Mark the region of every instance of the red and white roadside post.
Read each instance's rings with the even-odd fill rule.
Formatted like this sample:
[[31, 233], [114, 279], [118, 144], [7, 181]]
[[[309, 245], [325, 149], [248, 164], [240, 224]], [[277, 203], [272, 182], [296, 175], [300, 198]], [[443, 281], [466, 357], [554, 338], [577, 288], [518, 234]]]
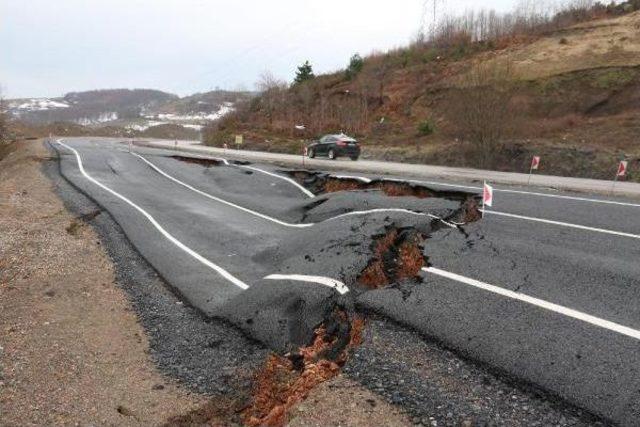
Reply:
[[541, 157], [539, 156], [533, 156], [530, 168], [529, 176], [528, 180], [527, 185], [529, 185], [531, 180], [532, 174], [534, 170], [538, 170], [540, 165]]
[[308, 149], [306, 145], [303, 141], [302, 158], [302, 166], [305, 167], [305, 158], [307, 157], [308, 153]]
[[620, 161], [616, 175], [614, 179], [611, 191], [611, 194], [613, 194], [615, 189], [615, 186], [617, 182], [620, 178], [624, 178], [627, 174], [628, 168], [628, 161]]
[[488, 184], [484, 181], [483, 189], [482, 206], [482, 217], [484, 218], [485, 211], [485, 207], [487, 206], [492, 207], [493, 203], [493, 187]]

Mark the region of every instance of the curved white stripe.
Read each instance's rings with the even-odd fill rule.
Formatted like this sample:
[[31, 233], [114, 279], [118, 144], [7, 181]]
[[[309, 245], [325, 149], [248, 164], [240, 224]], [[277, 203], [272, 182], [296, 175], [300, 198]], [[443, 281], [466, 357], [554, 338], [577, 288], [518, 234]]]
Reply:
[[484, 214], [487, 214], [512, 218], [520, 219], [548, 224], [561, 226], [596, 232], [618, 236], [640, 239], [640, 235], [617, 231], [586, 226], [575, 224], [532, 217], [518, 215], [489, 210], [484, 210]]
[[619, 333], [636, 339], [640, 339], [640, 330], [633, 329], [613, 322], [553, 303], [486, 283], [432, 267], [422, 269], [423, 271], [443, 277], [503, 296], [517, 300], [588, 323], [593, 325]]
[[170, 180], [180, 185], [205, 197], [246, 212], [250, 214], [286, 227], [299, 228], [305, 228], [313, 226], [315, 224], [296, 224], [288, 223], [241, 206], [235, 204], [209, 194], [179, 180], [168, 174], [139, 154], [131, 153], [142, 160], [159, 173]]
[[273, 177], [284, 180], [290, 183], [295, 186], [306, 195], [311, 198], [317, 197], [313, 193], [292, 179], [281, 175], [266, 171], [252, 166], [244, 165], [236, 165], [238, 166], [247, 169], [253, 170]]
[[337, 280], [326, 277], [320, 276], [312, 276], [292, 274], [293, 275], [275, 274], [267, 276], [263, 279], [272, 280], [286, 280], [306, 282], [311, 283], [315, 283], [330, 287], [336, 289], [337, 292], [343, 295], [349, 292], [349, 288], [343, 283]]
[[367, 184], [372, 182], [372, 180], [368, 178], [360, 176], [344, 175], [330, 175], [331, 177], [339, 179], [346, 179], [357, 180]]
[[214, 270], [223, 277], [241, 289], [246, 290], [249, 286], [221, 267], [210, 261], [182, 243], [165, 230], [150, 214], [127, 198], [99, 182], [89, 175], [84, 169], [81, 157], [75, 149], [65, 144], [58, 140], [56, 142], [74, 153], [78, 163], [78, 167], [83, 176], [96, 185], [133, 207], [139, 212], [166, 238], [182, 250], [206, 266]]
[[[287, 227], [298, 228], [308, 228], [316, 225], [319, 223], [310, 223], [300, 224], [288, 223], [246, 208], [209, 194], [190, 185], [181, 181], [165, 172], [144, 157], [136, 153], [131, 153], [138, 157], [159, 173], [172, 181], [203, 196], [259, 217]], [[373, 213], [388, 212], [393, 212], [406, 213], [414, 215], [427, 216], [431, 218], [440, 220], [445, 224], [453, 228], [458, 227], [435, 215], [416, 212], [404, 209], [391, 208], [383, 209], [375, 209], [364, 211], [351, 212], [327, 219], [324, 222], [352, 215], [365, 215]]]
[[353, 216], [367, 215], [373, 213], [379, 213], [392, 212], [409, 214], [419, 216], [426, 216], [430, 218], [439, 220], [446, 225], [452, 228], [459, 228], [452, 223], [445, 220], [435, 215], [398, 208], [381, 208], [379, 209], [375, 209], [364, 211], [356, 211], [350, 212], [333, 217], [324, 221], [329, 221], [337, 219], [344, 217]]

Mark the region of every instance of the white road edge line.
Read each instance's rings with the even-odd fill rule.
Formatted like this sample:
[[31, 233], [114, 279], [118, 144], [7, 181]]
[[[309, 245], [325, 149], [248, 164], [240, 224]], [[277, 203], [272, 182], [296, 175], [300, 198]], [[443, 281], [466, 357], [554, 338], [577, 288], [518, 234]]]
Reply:
[[206, 266], [214, 270], [223, 277], [238, 287], [244, 290], [249, 289], [248, 285], [221, 267], [212, 262], [188, 247], [170, 234], [147, 212], [127, 198], [101, 183], [89, 175], [85, 170], [80, 156], [78, 151], [57, 139], [58, 144], [73, 152], [77, 160], [79, 170], [85, 178], [99, 187], [128, 204], [134, 208], [139, 212], [166, 238], [179, 248]]
[[285, 222], [235, 204], [209, 194], [198, 189], [168, 174], [151, 162], [142, 156], [136, 153], [131, 153], [142, 160], [156, 171], [168, 179], [180, 185], [205, 197], [223, 204], [230, 206], [266, 220], [273, 222], [286, 227], [299, 228], [305, 228], [313, 226], [315, 224], [293, 224]]
[[343, 283], [337, 280], [325, 277], [319, 276], [312, 276], [292, 274], [293, 275], [275, 274], [267, 276], [263, 278], [269, 280], [285, 280], [296, 281], [320, 284], [326, 286], [333, 288], [342, 295], [344, 295], [349, 292], [349, 288]]
[[[308, 228], [316, 225], [319, 223], [310, 223], [300, 224], [288, 223], [227, 201], [207, 193], [179, 180], [165, 172], [144, 157], [136, 153], [130, 153], [142, 160], [160, 174], [172, 181], [207, 198], [241, 210], [248, 213], [273, 222], [286, 227], [299, 228]], [[391, 212], [406, 213], [414, 215], [427, 216], [433, 219], [439, 220], [448, 226], [454, 228], [458, 227], [435, 215], [421, 213], [403, 209], [395, 209], [389, 208], [387, 209], [374, 209], [366, 211], [361, 211], [351, 212], [327, 219], [324, 222], [333, 220], [347, 216], [354, 215], [366, 215], [372, 213]]]
[[[609, 200], [594, 199], [583, 197], [552, 194], [519, 190], [494, 188], [494, 191], [498, 192], [529, 195], [541, 197], [556, 198], [560, 199], [596, 203], [633, 207], [640, 207], [640, 204], [625, 202], [621, 202]], [[468, 189], [481, 191], [483, 187], [470, 186], [458, 184], [452, 184], [433, 181], [411, 180], [405, 180], [408, 182], [419, 184], [440, 186], [454, 188]]]
[[627, 336], [640, 340], [640, 330], [631, 328], [569, 308], [543, 300], [486, 283], [432, 267], [422, 269], [423, 271], [471, 286], [480, 289], [523, 302], [569, 317]]
[[489, 210], [484, 210], [485, 214], [500, 216], [544, 223], [546, 224], [555, 225], [601, 233], [630, 238], [640, 239], [640, 235], [630, 233], [585, 226], [569, 223], [538, 218], [519, 215]]

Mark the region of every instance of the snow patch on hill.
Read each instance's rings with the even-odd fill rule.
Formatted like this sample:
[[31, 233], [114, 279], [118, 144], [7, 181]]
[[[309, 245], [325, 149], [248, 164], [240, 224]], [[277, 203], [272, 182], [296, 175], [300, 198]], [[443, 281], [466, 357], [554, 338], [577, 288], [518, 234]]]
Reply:
[[65, 108], [69, 108], [69, 104], [62, 102], [57, 101], [47, 98], [33, 98], [31, 99], [21, 100], [17, 100], [10, 102], [8, 106], [10, 110], [23, 111], [44, 111], [52, 109]]

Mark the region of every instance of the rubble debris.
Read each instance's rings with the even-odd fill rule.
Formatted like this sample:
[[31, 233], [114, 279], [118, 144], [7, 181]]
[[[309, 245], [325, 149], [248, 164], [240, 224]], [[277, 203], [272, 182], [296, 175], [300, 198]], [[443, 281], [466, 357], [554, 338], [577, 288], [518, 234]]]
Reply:
[[423, 248], [424, 236], [413, 229], [407, 229], [389, 228], [386, 233], [375, 240], [372, 247], [373, 256], [370, 262], [357, 279], [358, 284], [370, 289], [382, 288], [402, 280], [418, 277], [421, 270], [426, 264], [426, 260], [423, 254]]
[[317, 385], [336, 376], [348, 358], [351, 349], [361, 344], [364, 325], [364, 319], [357, 317], [350, 321], [348, 314], [340, 309], [336, 309], [331, 317], [316, 329], [314, 339], [309, 346], [300, 348], [298, 352], [282, 356], [274, 354], [269, 356], [263, 368], [257, 375], [251, 404], [242, 411], [242, 418], [245, 424], [251, 426], [281, 426], [285, 424], [288, 411], [296, 404], [304, 400]]

